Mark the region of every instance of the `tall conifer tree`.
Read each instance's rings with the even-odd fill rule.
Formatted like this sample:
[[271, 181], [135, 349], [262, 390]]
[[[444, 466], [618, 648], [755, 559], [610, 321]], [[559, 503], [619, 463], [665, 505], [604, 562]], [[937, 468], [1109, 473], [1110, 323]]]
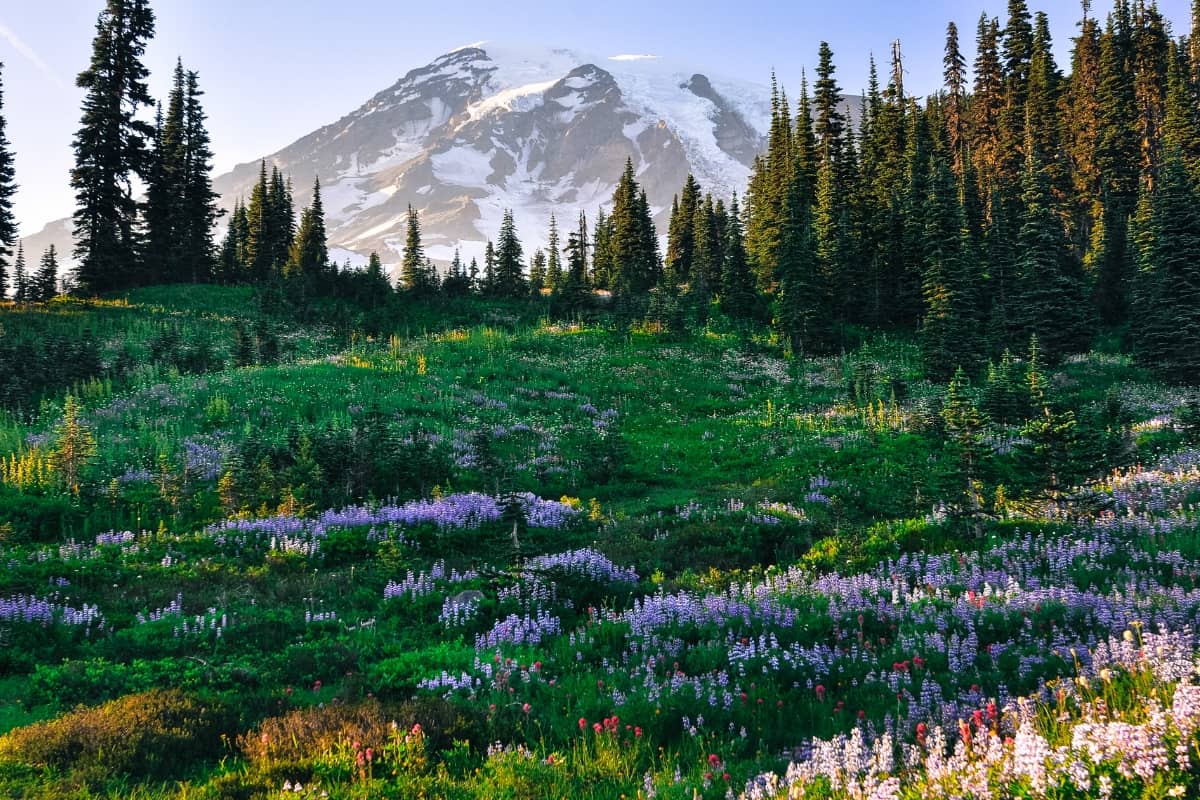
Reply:
[[147, 84], [148, 71], [141, 61], [147, 43], [154, 33], [155, 18], [147, 0], [109, 0], [98, 18], [90, 66], [77, 77], [77, 86], [85, 91], [81, 126], [74, 139], [75, 165], [71, 173], [71, 186], [75, 190], [77, 206], [74, 216], [78, 285], [86, 292], [102, 292], [130, 285], [136, 279], [137, 235], [137, 203], [133, 195], [132, 177], [146, 177], [149, 171], [148, 141], [154, 136], [153, 126], [137, 118], [141, 108], [152, 103]]

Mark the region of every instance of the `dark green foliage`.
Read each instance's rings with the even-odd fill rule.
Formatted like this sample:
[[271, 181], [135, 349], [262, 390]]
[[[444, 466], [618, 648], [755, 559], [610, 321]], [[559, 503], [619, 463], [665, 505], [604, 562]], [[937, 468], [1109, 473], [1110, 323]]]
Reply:
[[1139, 267], [1135, 295], [1134, 331], [1137, 354], [1144, 362], [1161, 370], [1173, 379], [1193, 383], [1200, 382], [1200, 349], [1196, 344], [1200, 335], [1200, 192], [1194, 179], [1188, 174], [1178, 150], [1167, 154], [1156, 190], [1152, 194], [1144, 189], [1137, 216], [1137, 251]]
[[956, 371], [947, 388], [946, 398], [941, 414], [947, 437], [946, 446], [955, 467], [947, 500], [956, 512], [969, 521], [976, 537], [982, 536], [982, 499], [979, 478], [986, 449], [982, 440], [984, 420], [971, 394], [970, 381], [960, 366]]
[[492, 293], [498, 297], [512, 298], [519, 297], [528, 292], [527, 282], [523, 273], [523, 260], [522, 247], [516, 231], [511, 209], [505, 211], [502, 221], [495, 256], [494, 277], [492, 285]]
[[141, 60], [147, 43], [154, 33], [155, 18], [147, 0], [109, 0], [98, 18], [90, 66], [78, 75], [77, 86], [85, 91], [81, 126], [74, 139], [75, 165], [70, 175], [77, 205], [74, 217], [78, 284], [83, 291], [96, 293], [132, 285], [136, 282], [137, 244], [137, 203], [133, 196], [130, 178], [149, 176], [150, 154], [148, 143], [154, 136], [153, 126], [138, 118], [139, 109], [153, 103], [147, 87], [148, 71]]
[[38, 270], [30, 282], [29, 299], [34, 302], [47, 302], [57, 295], [57, 280], [59, 268], [55, 244], [50, 244], [40, 260]]
[[926, 220], [924, 243], [925, 258], [923, 280], [924, 309], [920, 331], [922, 352], [928, 374], [935, 380], [945, 380], [959, 370], [977, 364], [979, 321], [974, 313], [976, 288], [972, 284], [970, 273], [971, 250], [967, 239], [965, 219], [950, 167], [943, 159], [934, 159], [928, 205], [924, 215]]
[[613, 208], [609, 221], [611, 228], [611, 287], [617, 308], [628, 311], [637, 306], [649, 290], [657, 281], [661, 267], [659, 260], [657, 237], [645, 193], [635, 181], [632, 160], [628, 159], [613, 196]]
[[1089, 338], [1082, 276], [1070, 252], [1062, 222], [1054, 207], [1046, 171], [1035, 149], [1030, 148], [1023, 181], [1021, 226], [1017, 237], [1018, 249], [1017, 263], [1020, 336], [1036, 335], [1050, 358], [1055, 360], [1087, 348]]
[[315, 179], [311, 205], [302, 212], [299, 227], [290, 249], [288, 260], [284, 267], [284, 276], [294, 283], [302, 286], [309, 291], [319, 290], [328, 280], [330, 269], [323, 208], [321, 199], [319, 179]]
[[749, 318], [754, 316], [757, 309], [757, 298], [754, 288], [754, 277], [750, 270], [742, 230], [741, 215], [736, 194], [731, 201], [728, 217], [720, 298], [721, 311], [728, 315], [737, 318]]
[[401, 266], [400, 285], [402, 289], [419, 296], [431, 293], [436, 287], [422, 245], [419, 215], [410, 204], [408, 208], [404, 258]]
[[564, 279], [561, 255], [561, 244], [559, 238], [559, 233], [555, 215], [551, 215], [548, 237], [546, 276], [546, 287], [553, 292], [558, 292]]

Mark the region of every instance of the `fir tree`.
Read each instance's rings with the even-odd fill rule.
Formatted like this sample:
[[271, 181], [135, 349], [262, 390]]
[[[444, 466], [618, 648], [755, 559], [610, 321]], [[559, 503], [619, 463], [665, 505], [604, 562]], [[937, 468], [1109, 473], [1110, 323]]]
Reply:
[[555, 215], [551, 214], [548, 238], [546, 274], [546, 285], [553, 292], [559, 292], [563, 279], [563, 273], [561, 257], [561, 248], [557, 223]]
[[[203, 93], [198, 87], [198, 74], [188, 70], [185, 79], [184, 119], [185, 131], [185, 156], [180, 184], [180, 218], [178, 235], [182, 243], [182, 254], [177, 272], [180, 279], [196, 283], [210, 280], [213, 274], [215, 261], [214, 244], [214, 232], [218, 217], [224, 213], [217, 205], [218, 195], [213, 189], [211, 178], [213, 153], [206, 125], [206, 115], [199, 100]], [[319, 199], [315, 197], [312, 206], [315, 214], [321, 215]], [[320, 223], [322, 239], [324, 222]]]
[[567, 311], [577, 311], [585, 304], [587, 289], [588, 242], [589, 238], [586, 217], [581, 211], [576, 230], [568, 234], [566, 249], [567, 261], [567, 270], [561, 287], [558, 293], [558, 300]]
[[952, 159], [952, 165], [955, 175], [962, 178], [965, 160], [967, 156], [966, 91], [966, 62], [959, 45], [959, 33], [956, 25], [952, 20], [948, 25], [943, 61], [943, 72], [946, 96], [945, 102], [946, 136]]
[[417, 211], [409, 204], [407, 215], [407, 223], [404, 255], [401, 264], [400, 286], [403, 290], [418, 295], [429, 294], [432, 290], [432, 277], [427, 271], [425, 254], [423, 249], [419, 216]]
[[977, 539], [983, 536], [981, 487], [979, 479], [982, 460], [986, 451], [983, 440], [984, 420], [970, 393], [970, 382], [961, 366], [955, 372], [947, 388], [946, 399], [941, 414], [947, 435], [946, 445], [955, 464], [957, 474], [950, 493], [952, 507], [969, 522]]
[[733, 317], [746, 319], [754, 317], [756, 301], [753, 276], [750, 270], [745, 248], [738, 200], [735, 193], [731, 201], [726, 232], [720, 301], [721, 312]]
[[547, 283], [547, 260], [545, 252], [538, 247], [531, 258], [529, 269], [529, 286], [531, 293], [535, 296], [540, 296]]
[[1086, 348], [1088, 336], [1082, 303], [1084, 295], [1081, 275], [1077, 274], [1060, 217], [1054, 208], [1047, 173], [1035, 148], [1029, 145], [1023, 182], [1021, 227], [1018, 236], [1018, 262], [1021, 330], [1026, 334], [1036, 334], [1051, 358], [1056, 359]]
[[793, 179], [786, 203], [778, 269], [778, 290], [775, 297], [774, 320], [775, 327], [795, 357], [802, 358], [821, 352], [829, 338], [826, 309], [820, 301], [822, 293], [818, 265], [816, 261], [811, 202], [808, 197], [809, 191], [802, 176], [798, 175]]
[[24, 303], [29, 301], [29, 282], [22, 242], [18, 241], [13, 271], [13, 300], [18, 303]]
[[493, 243], [490, 239], [486, 244], [484, 256], [484, 276], [481, 285], [481, 292], [486, 295], [492, 295], [496, 293], [497, 282], [496, 277], [496, 253]]
[[38, 270], [31, 282], [30, 300], [43, 303], [53, 300], [57, 293], [58, 264], [56, 247], [53, 243], [48, 246], [41, 259]]
[[[392, 293], [392, 287], [387, 275], [384, 270], [381, 260], [377, 252], [372, 251], [369, 256], [368, 263], [365, 274], [367, 291], [372, 305], [377, 304], [380, 299]], [[457, 260], [457, 250], [455, 256]]]
[[665, 266], [673, 281], [678, 284], [685, 284], [691, 279], [691, 270], [695, 246], [694, 230], [697, 206], [701, 200], [701, 190], [693, 175], [689, 174], [680, 194], [673, 203], [668, 229], [667, 253]]
[[14, 160], [6, 134], [6, 122], [4, 114], [2, 77], [4, 64], [0, 61], [0, 299], [4, 298], [6, 292], [7, 276], [7, 268], [17, 242], [17, 231], [13, 208], [13, 200], [16, 190]]
[[1089, 6], [1085, 1], [1079, 36], [1074, 41], [1070, 76], [1063, 100], [1065, 139], [1074, 198], [1070, 228], [1073, 247], [1089, 265], [1092, 261], [1091, 246], [1094, 225], [1102, 213], [1103, 184], [1097, 158], [1097, 133], [1102, 112], [1098, 95], [1100, 79], [1100, 34], [1096, 19], [1089, 15]]
[[597, 213], [596, 221], [594, 225], [592, 239], [591, 280], [592, 285], [598, 289], [611, 289], [612, 265], [612, 228], [609, 219], [601, 208]]
[[1200, 383], [1200, 350], [1196, 344], [1200, 339], [1200, 188], [1187, 171], [1177, 149], [1166, 154], [1157, 188], [1152, 194], [1148, 187], [1143, 188], [1137, 217], [1138, 289], [1135, 295], [1134, 335], [1137, 354], [1142, 361], [1159, 369], [1172, 379], [1190, 383]]
[[314, 179], [314, 183], [311, 205], [302, 212], [300, 224], [289, 252], [289, 257], [284, 269], [284, 275], [296, 285], [303, 287], [305, 291], [320, 291], [323, 287], [329, 267], [327, 239], [319, 179]]
[[[818, 163], [831, 165], [834, 171], [834, 187], [840, 191], [842, 182], [840, 171], [844, 147], [845, 117], [838, 109], [841, 99], [841, 89], [836, 82], [832, 51], [827, 42], [821, 41], [819, 48], [817, 74], [818, 78], [814, 85], [814, 108], [815, 112], [814, 129], [818, 145]], [[799, 113], [806, 113], [803, 108]]]
[[1001, 131], [1001, 115], [1004, 108], [1004, 74], [999, 52], [999, 20], [988, 18], [985, 13], [979, 20], [976, 39], [977, 56], [974, 65], [974, 91], [972, 101], [972, 123], [971, 146], [976, 169], [984, 197], [990, 195], [1000, 174], [1002, 158]]
[[953, 174], [944, 160], [934, 158], [928, 202], [925, 213], [923, 289], [924, 309], [920, 331], [920, 341], [927, 374], [934, 380], [943, 380], [955, 374], [955, 370], [973, 365], [978, 355], [976, 344], [977, 321], [971, 315], [973, 291], [969, 281], [968, 247], [965, 238], [965, 220]]
[[500, 297], [520, 297], [529, 291], [523, 272], [523, 262], [522, 247], [517, 234], [511, 209], [506, 209], [503, 216], [495, 254], [494, 281], [494, 293]]
[[134, 282], [137, 251], [137, 203], [133, 197], [132, 176], [146, 178], [150, 169], [147, 141], [155, 134], [151, 125], [137, 118], [140, 108], [152, 104], [147, 85], [148, 71], [141, 61], [147, 42], [153, 34], [155, 18], [147, 0], [108, 0], [105, 10], [99, 15], [90, 66], [77, 77], [77, 86], [85, 91], [81, 126], [74, 139], [75, 165], [71, 173], [71, 186], [75, 190], [77, 206], [74, 216], [78, 284], [83, 291], [97, 293], [127, 286]]
[[612, 268], [611, 287], [618, 308], [628, 309], [641, 300], [656, 282], [658, 268], [657, 239], [645, 194], [635, 181], [632, 160], [628, 159], [613, 196], [611, 247]]
[[1128, 307], [1128, 290], [1131, 268], [1127, 236], [1128, 219], [1136, 204], [1139, 151], [1135, 130], [1136, 116], [1133, 79], [1129, 69], [1130, 31], [1122, 13], [1112, 16], [1100, 43], [1100, 77], [1098, 91], [1100, 118], [1096, 133], [1096, 159], [1101, 178], [1102, 198], [1101, 217], [1093, 229], [1093, 261], [1095, 265], [1097, 305], [1102, 320], [1109, 324], [1118, 324], [1126, 318]]

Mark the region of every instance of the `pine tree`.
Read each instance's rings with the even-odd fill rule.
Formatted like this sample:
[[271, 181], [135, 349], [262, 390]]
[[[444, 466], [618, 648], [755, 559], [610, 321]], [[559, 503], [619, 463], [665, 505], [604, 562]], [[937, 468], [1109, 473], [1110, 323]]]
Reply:
[[7, 268], [17, 242], [17, 229], [13, 209], [13, 200], [16, 190], [14, 160], [6, 134], [6, 122], [4, 114], [2, 77], [4, 64], [0, 61], [0, 299], [4, 299], [7, 282]]
[[1171, 43], [1163, 18], [1154, 3], [1148, 7], [1140, 0], [1135, 7], [1131, 63], [1134, 79], [1134, 96], [1137, 120], [1136, 129], [1140, 153], [1140, 165], [1142, 177], [1153, 185], [1161, 158], [1161, 137], [1166, 114], [1166, 101]]
[[985, 13], [979, 20], [976, 39], [977, 56], [974, 65], [974, 91], [972, 101], [972, 118], [971, 147], [982, 193], [985, 197], [991, 195], [1002, 169], [1001, 116], [1005, 106], [1004, 89], [1004, 73], [999, 54], [999, 20], [989, 19]]
[[1136, 131], [1136, 111], [1133, 78], [1129, 70], [1131, 35], [1122, 0], [1118, 5], [1118, 13], [1111, 17], [1100, 43], [1100, 78], [1098, 94], [1101, 115], [1096, 133], [1096, 159], [1101, 178], [1102, 210], [1100, 219], [1093, 229], [1093, 242], [1097, 304], [1101, 319], [1108, 324], [1118, 324], [1126, 318], [1128, 307], [1128, 289], [1131, 270], [1128, 241], [1128, 219], [1136, 204], [1138, 168], [1140, 155]]
[[552, 293], [560, 290], [563, 279], [563, 273], [561, 257], [561, 248], [557, 223], [554, 214], [551, 215], [548, 239], [546, 274], [546, 284]]
[[319, 179], [314, 179], [314, 184], [311, 205], [302, 212], [300, 224], [289, 252], [289, 257], [284, 269], [284, 276], [307, 292], [320, 291], [324, 286], [329, 267], [327, 239]]
[[83, 472], [95, 454], [97, 449], [95, 437], [81, 417], [81, 410], [75, 397], [68, 394], [65, 400], [63, 421], [55, 428], [55, 442], [51, 455], [51, 463], [68, 491], [77, 496], [80, 492]]
[[833, 186], [839, 194], [843, 188], [842, 163], [845, 144], [845, 117], [838, 109], [841, 99], [841, 90], [836, 81], [832, 50], [827, 42], [822, 41], [819, 46], [817, 74], [818, 78], [814, 85], [814, 108], [815, 112], [814, 129], [818, 145], [818, 165], [829, 165], [833, 171]]
[[618, 309], [628, 310], [642, 300], [657, 281], [658, 261], [656, 234], [645, 195], [636, 182], [631, 159], [627, 159], [625, 168], [614, 192], [611, 216], [611, 254], [612, 262], [611, 287]]
[[81, 126], [74, 139], [75, 165], [71, 173], [71, 185], [76, 193], [77, 208], [74, 215], [78, 285], [84, 291], [98, 293], [130, 285], [136, 277], [137, 235], [137, 203], [132, 195], [131, 176], [147, 177], [149, 170], [147, 141], [155, 134], [151, 125], [137, 118], [140, 108], [152, 104], [147, 85], [148, 71], [141, 61], [147, 42], [153, 34], [155, 18], [147, 0], [108, 0], [106, 9], [99, 15], [90, 66], [78, 76], [77, 86], [85, 91]]
[[1171, 150], [1166, 154], [1157, 188], [1152, 192], [1144, 186], [1137, 216], [1138, 289], [1135, 295], [1134, 335], [1137, 354], [1142, 361], [1159, 369], [1172, 379], [1194, 384], [1200, 382], [1200, 349], [1196, 345], [1200, 338], [1200, 188], [1187, 171], [1178, 150]]
[[668, 229], [667, 253], [665, 266], [675, 284], [686, 284], [691, 278], [691, 269], [695, 246], [694, 227], [697, 206], [701, 199], [701, 190], [693, 175], [689, 173], [680, 194], [673, 203]]
[[529, 269], [529, 287], [531, 292], [535, 297], [540, 296], [547, 283], [547, 260], [545, 252], [538, 247], [531, 258]]
[[484, 256], [484, 275], [481, 286], [481, 292], [486, 295], [495, 295], [497, 282], [496, 277], [496, 253], [493, 243], [490, 239], [486, 244]]
[[1192, 101], [1193, 95], [1187, 83], [1187, 63], [1182, 49], [1172, 42], [1167, 83], [1166, 111], [1162, 132], [1162, 147], [1165, 152], [1173, 151], [1177, 153], [1194, 179], [1200, 179], [1200, 104]]
[[983, 536], [982, 501], [979, 477], [981, 466], [986, 449], [983, 442], [984, 420], [970, 393], [970, 381], [960, 366], [955, 372], [947, 387], [946, 398], [941, 414], [947, 435], [946, 445], [955, 464], [956, 474], [951, 491], [951, 504], [958, 513], [969, 522], [977, 539]]
[[18, 303], [24, 303], [29, 301], [29, 285], [25, 259], [22, 242], [18, 241], [17, 250], [14, 263], [13, 279], [13, 300]]
[[1053, 205], [1047, 172], [1035, 147], [1029, 144], [1023, 181], [1021, 226], [1018, 236], [1018, 269], [1021, 331], [1024, 335], [1035, 334], [1051, 358], [1057, 359], [1085, 348], [1088, 343], [1088, 333], [1083, 308], [1082, 274], [1077, 275], [1060, 216]]
[[1097, 158], [1097, 133], [1102, 112], [1098, 95], [1100, 79], [1100, 34], [1096, 19], [1089, 14], [1089, 4], [1085, 1], [1079, 36], [1074, 41], [1070, 76], [1063, 100], [1063, 122], [1073, 193], [1070, 233], [1073, 247], [1084, 259], [1085, 264], [1092, 264], [1091, 244], [1094, 226], [1102, 213], [1103, 184]]
[[794, 356], [801, 358], [822, 352], [829, 337], [826, 309], [820, 300], [822, 294], [818, 265], [816, 261], [811, 202], [808, 195], [811, 191], [800, 174], [793, 178], [786, 202], [778, 268], [778, 290], [775, 297], [774, 325]]
[[731, 200], [726, 231], [720, 302], [722, 312], [732, 317], [747, 319], [754, 317], [757, 299], [754, 290], [754, 277], [750, 270], [742, 230], [741, 217], [736, 193]]
[[568, 311], [576, 311], [582, 307], [586, 300], [587, 286], [588, 244], [589, 238], [586, 217], [581, 211], [576, 230], [568, 234], [566, 249], [567, 259], [567, 270], [557, 298], [559, 303]]
[[30, 299], [36, 302], [46, 303], [53, 299], [57, 293], [58, 264], [56, 247], [52, 242], [44, 253], [39, 264], [39, 268], [31, 283]]
[[973, 292], [968, 276], [970, 268], [965, 219], [954, 177], [949, 166], [940, 158], [933, 158], [929, 194], [925, 212], [923, 289], [924, 307], [920, 330], [920, 341], [927, 374], [936, 382], [954, 375], [956, 369], [971, 368], [978, 358], [977, 321], [972, 318]]
[[[370, 301], [373, 305], [378, 303], [380, 299], [392, 294], [392, 286], [383, 268], [381, 260], [377, 252], [372, 251], [369, 256], [365, 275]], [[455, 257], [457, 261], [458, 255], [456, 250]]]
[[592, 255], [590, 277], [591, 283], [594, 288], [604, 290], [610, 288], [612, 259], [611, 252], [611, 227], [602, 207], [597, 212], [597, 216], [593, 228], [591, 242]]
[[400, 287], [407, 292], [417, 295], [426, 295], [432, 292], [432, 280], [426, 269], [426, 259], [422, 243], [420, 222], [418, 212], [409, 204], [407, 214], [407, 223], [404, 255], [401, 264]]
[[967, 100], [966, 81], [966, 62], [959, 45], [959, 33], [956, 25], [952, 20], [948, 25], [943, 61], [943, 72], [946, 96], [945, 102], [946, 136], [952, 159], [952, 167], [955, 175], [960, 178], [963, 176], [964, 166], [968, 151], [967, 138], [966, 104]]
[[494, 291], [497, 296], [517, 298], [528, 293], [528, 287], [523, 272], [523, 262], [522, 247], [517, 234], [511, 209], [506, 209], [503, 216], [495, 254], [495, 280]]
[[252, 189], [246, 212], [245, 266], [254, 282], [264, 282], [271, 276], [272, 258], [273, 219], [270, 213], [269, 200], [269, 188], [265, 160], [261, 161], [258, 180]]
[[[185, 79], [185, 158], [181, 178], [179, 236], [182, 243], [182, 254], [177, 273], [181, 279], [195, 283], [211, 280], [215, 268], [214, 231], [219, 216], [224, 213], [217, 205], [219, 195], [213, 190], [211, 177], [213, 153], [206, 125], [206, 115], [199, 100], [203, 93], [198, 87], [198, 74], [194, 71], [187, 71]], [[314, 198], [312, 206], [315, 214], [320, 215], [319, 198]], [[322, 219], [320, 224], [322, 241], [324, 224]]]

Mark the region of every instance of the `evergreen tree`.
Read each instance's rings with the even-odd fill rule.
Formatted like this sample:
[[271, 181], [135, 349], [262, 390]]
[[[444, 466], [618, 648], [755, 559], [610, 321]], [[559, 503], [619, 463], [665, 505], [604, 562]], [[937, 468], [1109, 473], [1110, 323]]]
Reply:
[[947, 435], [946, 445], [955, 464], [957, 474], [951, 488], [950, 501], [952, 508], [969, 522], [977, 539], [983, 536], [981, 487], [979, 479], [982, 463], [986, 450], [983, 440], [984, 420], [970, 393], [970, 381], [960, 366], [955, 372], [947, 388], [946, 399], [941, 414]]
[[500, 297], [520, 297], [528, 293], [528, 287], [523, 272], [523, 263], [522, 247], [517, 234], [511, 209], [506, 209], [503, 216], [495, 253], [494, 282], [494, 293]]
[[944, 380], [963, 368], [971, 368], [978, 356], [976, 340], [978, 324], [971, 314], [974, 293], [969, 280], [969, 254], [964, 216], [953, 174], [943, 159], [934, 158], [928, 202], [925, 213], [925, 230], [923, 284], [924, 310], [920, 331], [920, 341], [927, 374], [935, 381]]
[[722, 312], [732, 317], [747, 319], [754, 316], [757, 299], [754, 290], [754, 279], [750, 270], [742, 230], [741, 217], [736, 193], [731, 200], [726, 231], [721, 289], [720, 294], [720, 305]]
[[620, 309], [628, 309], [642, 299], [657, 280], [658, 265], [657, 238], [645, 194], [636, 183], [631, 159], [627, 159], [626, 165], [614, 193], [611, 217], [611, 251], [612, 265], [611, 286], [615, 302]]
[[586, 216], [581, 212], [576, 230], [568, 234], [568, 241], [566, 246], [567, 270], [558, 295], [558, 300], [567, 311], [578, 311], [586, 302], [587, 285], [588, 245], [589, 238]]
[[247, 257], [246, 250], [249, 233], [249, 221], [245, 205], [237, 199], [230, 219], [230, 223], [221, 245], [218, 261], [217, 279], [222, 283], [237, 283], [247, 279]]
[[1144, 186], [1137, 216], [1138, 289], [1135, 295], [1134, 336], [1137, 355], [1144, 362], [1159, 369], [1172, 379], [1195, 384], [1200, 382], [1200, 274], [1200, 188], [1187, 171], [1178, 151], [1173, 149], [1166, 154], [1157, 188], [1152, 192]]
[[4, 64], [0, 61], [0, 299], [4, 298], [6, 292], [8, 263], [14, 252], [14, 246], [17, 242], [17, 229], [13, 209], [13, 200], [16, 190], [14, 160], [6, 134], [6, 122], [4, 114], [2, 77]]
[[1082, 275], [1076, 274], [1074, 261], [1067, 242], [1062, 222], [1053, 205], [1047, 172], [1035, 147], [1029, 145], [1021, 201], [1023, 207], [1018, 242], [1018, 269], [1021, 331], [1025, 334], [1035, 334], [1053, 360], [1085, 348], [1089, 340], [1083, 309]]
[[302, 212], [300, 224], [289, 252], [289, 257], [284, 269], [284, 276], [306, 291], [320, 291], [324, 286], [329, 267], [327, 239], [319, 179], [314, 179], [314, 184], [311, 205]]
[[554, 214], [551, 215], [548, 237], [547, 262], [546, 269], [546, 284], [552, 293], [559, 291], [563, 280], [563, 272], [561, 258], [561, 248], [557, 223]]
[[1101, 217], [1093, 228], [1092, 244], [1095, 273], [1097, 305], [1102, 320], [1108, 324], [1118, 324], [1126, 318], [1128, 307], [1128, 288], [1131, 269], [1128, 240], [1128, 220], [1136, 203], [1139, 151], [1135, 130], [1136, 116], [1133, 79], [1129, 69], [1131, 35], [1123, 12], [1111, 16], [1100, 44], [1100, 78], [1098, 90], [1100, 118], [1096, 133], [1096, 159], [1101, 179], [1102, 201]]
[[[206, 115], [199, 100], [203, 93], [198, 87], [198, 73], [188, 70], [185, 79], [184, 119], [185, 131], [185, 156], [180, 184], [180, 219], [178, 235], [182, 245], [182, 255], [176, 273], [180, 279], [195, 283], [211, 280], [215, 264], [214, 231], [219, 216], [224, 213], [217, 205], [218, 195], [213, 189], [211, 177], [213, 153], [206, 125]], [[318, 196], [313, 199], [312, 208], [317, 217], [322, 215]], [[323, 216], [320, 223], [322, 242], [324, 234]]]
[[954, 174], [959, 178], [963, 177], [964, 165], [968, 151], [966, 109], [967, 96], [966, 85], [966, 62], [959, 45], [959, 33], [956, 25], [952, 20], [948, 25], [943, 61], [943, 75], [945, 83], [945, 99], [946, 137], [951, 155]]
[[547, 260], [545, 252], [538, 247], [531, 258], [529, 269], [529, 286], [531, 293], [535, 296], [540, 296], [547, 283]]
[[691, 278], [691, 271], [695, 245], [694, 227], [696, 219], [696, 208], [701, 200], [701, 190], [693, 175], [689, 174], [680, 194], [673, 203], [668, 229], [667, 253], [665, 266], [675, 284], [686, 284]]
[[1200, 179], [1200, 103], [1195, 103], [1187, 82], [1187, 64], [1182, 50], [1172, 43], [1172, 54], [1170, 59], [1167, 88], [1166, 109], [1162, 137], [1162, 147], [1165, 152], [1175, 151], [1182, 160], [1193, 179]]
[[1089, 14], [1089, 5], [1086, 1], [1079, 35], [1074, 41], [1070, 76], [1063, 100], [1065, 140], [1073, 193], [1070, 227], [1071, 238], [1074, 249], [1083, 256], [1086, 265], [1092, 263], [1091, 243], [1095, 224], [1102, 214], [1103, 185], [1097, 158], [1097, 133], [1102, 112], [1098, 95], [1100, 79], [1100, 32], [1096, 19]]
[[18, 303], [24, 303], [29, 301], [29, 284], [22, 242], [18, 241], [13, 274], [13, 300]]
[[496, 293], [497, 282], [496, 275], [496, 254], [494, 246], [490, 239], [486, 244], [484, 258], [484, 276], [481, 287], [482, 293], [490, 296]]
[[810, 191], [803, 176], [798, 174], [793, 180], [786, 201], [778, 270], [778, 290], [775, 297], [774, 320], [775, 327], [795, 357], [801, 358], [822, 352], [829, 337], [826, 309], [820, 301], [822, 295], [819, 268], [815, 258], [815, 248]]
[[433, 291], [432, 278], [427, 269], [425, 254], [423, 249], [419, 216], [417, 211], [409, 204], [407, 215], [407, 223], [404, 255], [401, 264], [400, 286], [405, 291], [418, 295], [427, 295]]
[[592, 242], [591, 281], [593, 286], [597, 289], [611, 289], [612, 269], [612, 227], [610, 223], [610, 218], [605, 215], [604, 210], [600, 209], [597, 213], [597, 217], [593, 230]]
[[155, 18], [147, 0], [109, 0], [98, 18], [90, 66], [77, 77], [77, 86], [85, 91], [81, 126], [74, 139], [75, 165], [71, 173], [71, 186], [75, 190], [77, 206], [74, 216], [78, 284], [83, 291], [97, 293], [130, 285], [134, 281], [137, 250], [137, 203], [133, 196], [131, 176], [146, 178], [150, 169], [147, 142], [154, 134], [153, 126], [138, 118], [139, 109], [152, 103], [147, 84], [148, 71], [141, 61], [147, 42], [153, 34]]
[[379, 299], [387, 296], [392, 293], [392, 287], [389, 279], [383, 268], [381, 260], [377, 252], [372, 251], [369, 256], [368, 263], [365, 274], [368, 293], [372, 305], [378, 303]]
[[1135, 7], [1131, 63], [1136, 120], [1135, 130], [1140, 152], [1139, 166], [1142, 178], [1153, 185], [1161, 158], [1162, 129], [1165, 121], [1170, 51], [1170, 40], [1163, 18], [1154, 4], [1147, 6], [1140, 0]]
[[835, 190], [840, 192], [842, 188], [842, 176], [840, 172], [845, 144], [845, 117], [838, 109], [841, 99], [841, 90], [836, 81], [832, 50], [827, 42], [821, 41], [819, 48], [817, 74], [818, 78], [814, 85], [814, 104], [815, 110], [814, 131], [818, 145], [818, 164], [832, 166]]
[[56, 247], [52, 242], [44, 253], [39, 264], [39, 268], [31, 283], [30, 299], [36, 302], [44, 303], [53, 299], [57, 294], [57, 288], [58, 264]]
[[1001, 116], [1005, 105], [1004, 88], [1004, 74], [999, 51], [999, 20], [989, 19], [985, 13], [980, 19], [977, 28], [976, 45], [977, 53], [974, 65], [974, 91], [972, 101], [972, 118], [971, 147], [982, 193], [985, 197], [990, 196], [1000, 174], [1002, 165]]

